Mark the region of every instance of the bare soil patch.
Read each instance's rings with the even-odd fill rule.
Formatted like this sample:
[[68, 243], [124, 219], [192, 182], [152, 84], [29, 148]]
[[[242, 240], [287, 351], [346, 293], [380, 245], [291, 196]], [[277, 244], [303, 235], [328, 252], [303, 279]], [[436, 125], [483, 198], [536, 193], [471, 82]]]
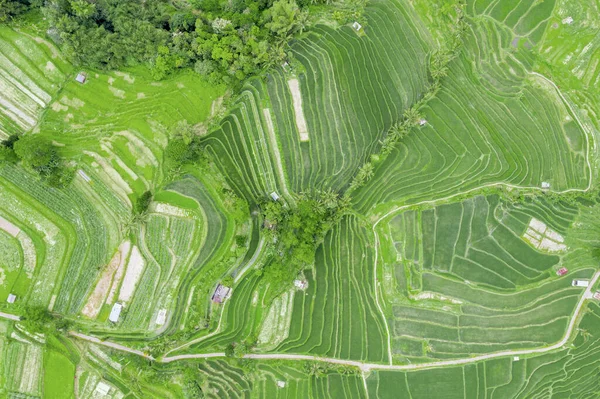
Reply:
[[308, 141], [309, 139], [306, 122], [303, 111], [302, 104], [302, 98], [298, 80], [296, 79], [291, 79], [287, 82], [290, 91], [292, 95], [292, 99], [294, 108], [296, 125], [300, 136], [300, 141]]
[[110, 288], [113, 276], [121, 263], [121, 259], [123, 255], [119, 249], [114, 255], [102, 273], [101, 276], [87, 302], [82, 310], [83, 315], [90, 318], [96, 318], [99, 313]]

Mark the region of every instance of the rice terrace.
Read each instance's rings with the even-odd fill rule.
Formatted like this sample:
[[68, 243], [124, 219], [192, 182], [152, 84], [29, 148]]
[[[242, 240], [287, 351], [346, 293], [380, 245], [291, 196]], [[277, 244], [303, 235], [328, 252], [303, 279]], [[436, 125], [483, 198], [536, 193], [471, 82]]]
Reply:
[[0, 0], [0, 355], [0, 398], [56, 399], [237, 398], [493, 399], [600, 398], [600, 1], [589, 0]]

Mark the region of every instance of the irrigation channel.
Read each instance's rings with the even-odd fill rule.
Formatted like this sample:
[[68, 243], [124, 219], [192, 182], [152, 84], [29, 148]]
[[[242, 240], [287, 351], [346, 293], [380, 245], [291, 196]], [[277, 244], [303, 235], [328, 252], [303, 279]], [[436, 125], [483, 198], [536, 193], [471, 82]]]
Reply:
[[[364, 373], [374, 370], [390, 370], [394, 371], [414, 370], [467, 364], [500, 357], [536, 354], [544, 353], [561, 348], [570, 340], [586, 299], [592, 298], [592, 289], [600, 277], [600, 270], [598, 270], [591, 279], [590, 283], [579, 300], [569, 323], [564, 337], [558, 342], [550, 346], [526, 350], [505, 351], [459, 359], [435, 362], [416, 364], [401, 365], [368, 363], [357, 361], [298, 354], [246, 354], [242, 358], [264, 360], [290, 360], [315, 361], [348, 366], [357, 367]], [[104, 341], [98, 338], [72, 331], [68, 334], [76, 338], [121, 351], [137, 355], [156, 362], [168, 363], [180, 360], [216, 358], [225, 358], [225, 353], [221, 352], [198, 354], [188, 354], [155, 358], [143, 352], [114, 342]], [[16, 321], [20, 320], [19, 316], [0, 312], [0, 317]]]

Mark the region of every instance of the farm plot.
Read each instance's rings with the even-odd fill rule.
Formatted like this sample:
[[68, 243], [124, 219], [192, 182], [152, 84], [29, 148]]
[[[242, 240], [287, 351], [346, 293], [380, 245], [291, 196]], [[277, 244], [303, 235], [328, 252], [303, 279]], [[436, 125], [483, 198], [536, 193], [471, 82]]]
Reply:
[[[495, 196], [479, 196], [457, 203], [446, 204], [420, 211], [407, 211], [391, 219], [387, 228], [390, 237], [386, 241], [396, 254], [389, 264], [394, 265], [396, 294], [389, 293], [394, 298], [393, 350], [397, 357], [414, 359], [459, 357], [508, 349], [543, 346], [558, 341], [563, 335], [570, 315], [582, 291], [571, 286], [571, 278], [590, 276], [593, 269], [584, 268], [595, 265], [591, 260], [569, 254], [559, 256], [541, 252], [528, 244], [522, 236], [529, 228], [531, 220], [540, 221], [531, 216], [528, 210], [541, 211], [564, 210], [562, 217], [571, 223], [576, 214], [566, 205], [551, 206], [543, 200], [538, 204], [530, 202], [514, 205], [504, 203]], [[580, 268], [567, 278], [547, 281], [559, 264], [575, 269]]]
[[208, 136], [205, 141], [207, 148], [213, 155], [215, 162], [223, 169], [227, 171], [226, 175], [230, 183], [235, 190], [249, 200], [255, 200], [275, 191], [283, 192], [286, 183], [281, 179], [283, 172], [278, 169], [274, 151], [280, 151], [273, 147], [274, 142], [270, 138], [270, 130], [274, 124], [265, 112], [261, 111], [261, 105], [265, 96], [265, 88], [260, 80], [256, 79], [247, 84], [233, 106], [231, 111], [220, 123], [220, 127]]
[[6, 387], [9, 392], [37, 396], [41, 395], [41, 385], [43, 357], [42, 348], [36, 345], [16, 340], [7, 345], [5, 359], [5, 369]]
[[144, 229], [144, 235], [140, 241], [141, 249], [149, 261], [149, 269], [140, 282], [140, 289], [133, 297], [132, 305], [124, 321], [124, 325], [137, 326], [149, 318], [153, 319], [149, 328], [164, 324], [165, 320], [157, 321], [158, 313], [162, 311], [166, 315], [178, 295], [177, 289], [186, 273], [188, 272], [202, 245], [204, 230], [201, 217], [193, 215], [190, 210], [189, 218], [170, 217], [159, 214], [151, 214]]
[[[13, 269], [20, 269], [22, 262], [22, 250], [18, 240], [7, 232], [3, 230], [0, 225], [0, 267], [4, 270], [8, 268]], [[3, 220], [0, 216], [0, 224], [1, 224]]]
[[387, 159], [376, 168], [374, 177], [354, 195], [356, 207], [365, 212], [380, 203], [404, 204], [447, 197], [483, 186], [503, 183], [526, 187], [540, 188], [543, 182], [550, 184], [550, 190], [587, 189], [590, 177], [587, 157], [588, 147], [586, 134], [580, 125], [571, 123], [574, 117], [554, 88], [530, 73], [530, 50], [523, 48], [513, 49], [510, 44], [512, 32], [490, 20], [476, 20], [470, 22], [471, 29], [465, 38], [464, 48], [459, 56], [450, 63], [448, 74], [439, 93], [421, 111], [428, 122], [425, 126], [415, 129]]
[[[225, 209], [218, 197], [209, 187], [192, 175], [188, 175], [183, 179], [171, 184], [166, 188], [185, 198], [193, 200], [201, 211], [205, 225], [202, 230], [202, 239], [198, 254], [190, 270], [181, 281], [176, 299], [176, 304], [173, 314], [172, 326], [179, 326], [185, 319], [184, 310], [193, 287], [195, 279], [203, 273], [209, 272], [207, 266], [219, 260], [227, 251], [233, 238], [236, 223]], [[203, 295], [208, 296], [208, 292], [212, 287], [213, 281], [206, 282], [212, 286], [195, 287], [194, 295]]]
[[64, 145], [63, 153], [93, 167], [108, 186], [126, 196], [132, 192], [140, 193], [146, 190], [151, 182], [161, 178], [162, 172], [160, 165], [163, 149], [175, 125], [181, 121], [187, 121], [199, 135], [204, 129], [202, 124], [210, 115], [211, 105], [215, 99], [223, 94], [225, 88], [210, 85], [192, 72], [182, 73], [161, 82], [154, 82], [144, 68], [137, 68], [122, 72], [113, 72], [102, 74], [89, 72], [87, 82], [82, 85], [71, 79], [65, 86], [46, 114], [41, 127], [41, 133]]
[[[78, 313], [98, 274], [98, 270], [109, 260], [110, 253], [118, 244], [122, 213], [125, 209], [122, 205], [113, 207], [110, 213], [106, 214], [108, 205], [103, 203], [99, 194], [86, 184], [75, 184], [64, 190], [57, 190], [39, 183], [37, 178], [17, 168], [5, 166], [0, 173], [0, 183], [10, 183], [11, 195], [31, 203], [37, 208], [41, 208], [52, 220], [56, 220], [68, 244], [68, 248], [59, 255], [65, 257], [63, 261], [66, 266], [64, 270], [44, 270], [44, 273], [61, 273], [60, 289], [57, 294], [54, 310], [69, 314]], [[95, 186], [101, 184], [98, 180]], [[118, 200], [112, 203], [118, 205]], [[50, 275], [45, 275], [45, 280]], [[53, 242], [51, 237], [48, 241]]]
[[596, 376], [600, 368], [598, 357], [600, 350], [600, 338], [598, 334], [600, 323], [600, 307], [595, 303], [590, 305], [580, 324], [580, 331], [570, 347], [556, 352], [530, 357], [506, 357], [463, 366], [408, 372], [398, 372], [382, 371], [371, 374], [367, 380], [369, 397], [384, 399], [388, 398], [409, 397], [414, 399], [443, 398], [472, 398], [483, 399], [569, 397], [574, 398], [592, 398], [600, 391], [600, 383]]
[[418, 266], [419, 270], [431, 271], [451, 274], [471, 283], [486, 285], [490, 287], [508, 289], [538, 281], [547, 276], [547, 271], [559, 263], [561, 257], [547, 255], [538, 251], [529, 244], [530, 234], [538, 234], [530, 227], [532, 223], [540, 229], [539, 224], [544, 226], [544, 232], [548, 229], [544, 223], [533, 217], [528, 217], [522, 213], [513, 216], [510, 205], [501, 202], [497, 196], [478, 196], [462, 202], [442, 205], [426, 210], [405, 212], [390, 221], [390, 228], [399, 258], [407, 268]]
[[[270, 71], [265, 85], [256, 80], [247, 84], [234, 109], [222, 122], [220, 128], [207, 137], [206, 142], [220, 166], [226, 173], [233, 187], [246, 198], [254, 200], [264, 196], [275, 188], [282, 190], [284, 182], [280, 181], [276, 154], [280, 152], [284, 170], [292, 191], [303, 191], [318, 188], [342, 189], [347, 185], [358, 168], [378, 146], [385, 131], [398, 120], [404, 109], [419, 99], [427, 83], [426, 60], [430, 42], [427, 32], [410, 6], [396, 0], [370, 2], [366, 14], [370, 24], [366, 36], [359, 37], [349, 26], [334, 30], [323, 26], [312, 29], [310, 35], [294, 44], [292, 50], [301, 67], [296, 77], [280, 68]], [[269, 104], [272, 121], [280, 148], [275, 150], [266, 136], [271, 124], [260, 110], [265, 103]]]
[[43, 397], [46, 399], [69, 399], [74, 398], [74, 385], [75, 367], [68, 358], [60, 353], [53, 351], [48, 351], [44, 356], [44, 380], [43, 387], [44, 393]]
[[38, 122], [41, 112], [51, 101], [53, 96], [58, 92], [71, 68], [58, 53], [54, 47], [40, 38], [30, 36], [24, 32], [17, 32], [3, 24], [0, 28], [0, 138], [4, 136], [31, 130]]
[[[7, 297], [10, 291], [15, 294], [25, 302], [38, 305], [47, 305], [51, 298], [52, 292], [57, 284], [61, 263], [69, 249], [69, 244], [65, 232], [68, 232], [68, 226], [60, 220], [49, 219], [54, 215], [47, 215], [35, 200], [27, 196], [22, 196], [17, 187], [10, 184], [0, 178], [0, 216], [4, 220], [10, 217], [10, 225], [5, 223], [4, 227], [16, 235], [18, 242], [17, 254], [22, 253], [23, 259], [20, 267], [13, 265], [6, 268], [6, 272], [3, 290], [3, 297]], [[37, 278], [42, 269], [44, 284], [32, 284]]]
[[252, 390], [252, 383], [250, 379], [245, 378], [245, 372], [229, 363], [222, 361], [209, 361], [199, 365], [200, 372], [207, 377], [206, 383], [203, 387], [203, 392], [206, 398], [221, 398], [225, 396], [232, 398], [245, 398], [249, 397]]
[[531, 47], [539, 43], [545, 31], [552, 12], [557, 2], [556, 0], [550, 0], [539, 2], [534, 2], [522, 0], [498, 1], [494, 0], [477, 0], [470, 1], [467, 7], [467, 12], [472, 15], [484, 15], [492, 18], [505, 25], [513, 31], [516, 36], [513, 42], [515, 47], [520, 44]]
[[324, 243], [317, 251], [315, 266], [313, 271], [307, 271], [308, 288], [305, 295], [300, 293], [295, 296], [288, 338], [277, 348], [281, 351], [319, 355], [348, 359], [367, 360], [373, 362], [382, 362], [387, 360], [385, 321], [381, 319], [373, 298], [373, 285], [374, 279], [372, 267], [374, 255], [371, 249], [372, 244], [365, 228], [354, 217], [347, 217], [326, 237]]
[[[598, 128], [597, 110], [600, 104], [600, 36], [598, 32], [598, 4], [592, 0], [575, 1], [557, 0], [542, 41], [540, 43], [539, 54], [548, 69], [547, 75], [551, 76], [557, 85], [567, 88], [565, 96], [584, 112], [579, 113], [578, 118], [590, 127]], [[577, 124], [577, 120], [573, 118], [567, 126], [571, 128]], [[580, 145], [576, 140], [574, 145]]]

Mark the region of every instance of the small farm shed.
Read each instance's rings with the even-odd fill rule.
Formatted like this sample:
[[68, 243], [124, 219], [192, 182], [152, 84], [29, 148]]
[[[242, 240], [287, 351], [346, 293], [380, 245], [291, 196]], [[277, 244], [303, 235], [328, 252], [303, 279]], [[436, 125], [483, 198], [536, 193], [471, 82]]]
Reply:
[[86, 74], [82, 72], [80, 72], [76, 77], [76, 81], [82, 84], [84, 84], [86, 82], [87, 78]]
[[221, 303], [225, 301], [225, 300], [228, 296], [231, 290], [231, 288], [225, 286], [220, 284], [218, 284], [211, 299], [214, 303]]
[[594, 299], [599, 300], [600, 300], [600, 291], [596, 291], [593, 296]]
[[559, 269], [558, 269], [556, 273], [559, 276], [563, 276], [567, 274], [568, 273], [568, 269], [564, 267], [563, 267]]
[[107, 384], [101, 381], [101, 382], [98, 383], [95, 389], [95, 391], [97, 394], [105, 396], [106, 394], [107, 396], [110, 391], [111, 386]]
[[550, 188], [550, 183], [548, 182], [543, 182], [542, 181], [541, 186], [543, 189], [547, 189]]
[[280, 197], [279, 196], [276, 192], [272, 192], [270, 195], [270, 196], [273, 200], [274, 201], [278, 201]]
[[298, 289], [305, 290], [308, 286], [308, 284], [306, 280], [302, 280], [296, 279], [294, 282], [294, 286], [298, 288]]
[[122, 310], [122, 304], [116, 303], [113, 306], [113, 307], [109, 316], [109, 320], [114, 323], [115, 323], [118, 321], [120, 314]]
[[574, 19], [570, 16], [567, 17], [562, 20], [563, 25], [564, 24], [568, 24], [569, 25], [573, 23]]
[[161, 309], [158, 314], [156, 320], [156, 324], [159, 325], [163, 325], [165, 324], [167, 311], [166, 309]]
[[361, 30], [362, 29], [362, 25], [356, 21], [352, 24], [352, 28], [356, 30], [357, 32]]
[[572, 286], [581, 287], [588, 287], [589, 285], [589, 281], [587, 280], [573, 280], [572, 282]]
[[16, 295], [15, 295], [11, 293], [8, 295], [7, 302], [12, 304], [13, 303], [16, 301]]
[[78, 172], [79, 176], [85, 181], [89, 183], [90, 181], [91, 183], [91, 179], [83, 170], [79, 169]]

